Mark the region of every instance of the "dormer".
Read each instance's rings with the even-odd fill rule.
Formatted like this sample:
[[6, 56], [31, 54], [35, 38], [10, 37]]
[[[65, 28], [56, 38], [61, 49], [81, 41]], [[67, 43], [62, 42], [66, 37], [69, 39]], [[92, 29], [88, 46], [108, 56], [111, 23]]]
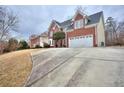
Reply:
[[88, 20], [88, 19], [87, 15], [81, 12], [82, 11], [77, 11], [74, 16], [73, 19], [74, 25], [74, 29], [78, 29], [82, 28], [87, 24]]

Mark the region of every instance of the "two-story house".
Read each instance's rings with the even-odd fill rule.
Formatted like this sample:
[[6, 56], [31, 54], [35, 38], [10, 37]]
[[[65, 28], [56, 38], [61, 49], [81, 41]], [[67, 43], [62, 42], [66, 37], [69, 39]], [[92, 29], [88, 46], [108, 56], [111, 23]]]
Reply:
[[77, 11], [73, 17], [73, 18], [70, 19], [63, 22], [58, 22], [55, 20], [52, 21], [49, 27], [48, 32], [49, 43], [51, 47], [55, 47], [55, 41], [53, 39], [53, 33], [58, 32], [56, 31], [61, 31], [62, 28], [65, 33], [66, 34], [65, 38], [62, 43], [64, 45], [67, 47], [90, 47], [101, 46], [105, 46], [105, 36], [104, 19], [103, 13], [102, 11], [91, 15], [86, 15], [80, 11]]
[[44, 47], [44, 43], [48, 43], [46, 44], [50, 43], [48, 41], [48, 32], [45, 32], [40, 35], [34, 35], [30, 36], [29, 40], [30, 40], [29, 44], [31, 48], [35, 48], [37, 45], [43, 47]]

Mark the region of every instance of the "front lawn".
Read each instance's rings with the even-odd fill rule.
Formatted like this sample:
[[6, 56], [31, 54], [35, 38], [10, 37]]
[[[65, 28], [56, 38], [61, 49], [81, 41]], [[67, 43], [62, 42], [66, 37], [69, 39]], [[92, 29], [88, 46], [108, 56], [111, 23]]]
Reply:
[[30, 53], [33, 52], [35, 52], [41, 49], [28, 49], [26, 50], [22, 50], [9, 53], [1, 55], [0, 56], [0, 86], [7, 87], [18, 86], [16, 87], [20, 86], [24, 86], [25, 83], [27, 79], [30, 74], [32, 67], [31, 57]]

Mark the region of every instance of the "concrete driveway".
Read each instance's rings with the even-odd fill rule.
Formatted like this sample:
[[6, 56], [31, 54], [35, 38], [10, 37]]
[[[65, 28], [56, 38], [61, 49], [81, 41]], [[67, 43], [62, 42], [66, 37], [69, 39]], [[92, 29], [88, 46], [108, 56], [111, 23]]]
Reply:
[[30, 76], [26, 85], [26, 86], [39, 87], [46, 87], [50, 86], [61, 87], [65, 86], [70, 87], [85, 87], [83, 86], [91, 87], [89, 86], [95, 87], [99, 87], [103, 86], [107, 87], [124, 86], [124, 48], [113, 48], [109, 47], [111, 48], [52, 48], [42, 51], [40, 51], [34, 54], [32, 54], [33, 68]]

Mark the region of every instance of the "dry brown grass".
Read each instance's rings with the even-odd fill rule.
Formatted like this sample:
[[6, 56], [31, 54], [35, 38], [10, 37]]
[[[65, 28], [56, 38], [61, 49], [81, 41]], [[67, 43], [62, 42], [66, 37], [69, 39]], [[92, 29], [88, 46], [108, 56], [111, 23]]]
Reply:
[[25, 50], [13, 52], [1, 55], [0, 56], [0, 86], [5, 87], [16, 87], [23, 86], [25, 83], [31, 71], [32, 67], [32, 65], [30, 53], [36, 51], [40, 50], [38, 49], [28, 49], [30, 50]]

